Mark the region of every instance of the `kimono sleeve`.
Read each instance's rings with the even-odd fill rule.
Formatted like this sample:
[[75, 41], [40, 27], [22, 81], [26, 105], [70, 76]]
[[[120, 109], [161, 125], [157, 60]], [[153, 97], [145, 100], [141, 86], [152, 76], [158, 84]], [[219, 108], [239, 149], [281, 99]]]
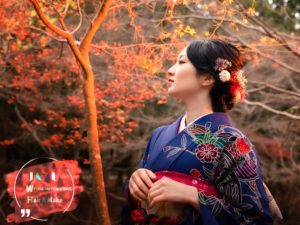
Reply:
[[[131, 211], [138, 208], [137, 201], [131, 196], [129, 188], [129, 179], [126, 179], [125, 183], [122, 188], [122, 192], [124, 197], [125, 197], [126, 201], [122, 208], [121, 214], [120, 225], [134, 225], [134, 224], [130, 216]], [[154, 131], [150, 137], [148, 141], [148, 143], [143, 155], [143, 156], [138, 164], [138, 168], [141, 168], [145, 159], [145, 156], [147, 156], [149, 150], [150, 144], [152, 140]]]
[[220, 152], [219, 161], [212, 166], [213, 175], [214, 179], [213, 182], [216, 186], [220, 194], [220, 197], [212, 196], [205, 196], [202, 192], [198, 192], [201, 213], [204, 225], [213, 224], [215, 225], [220, 224], [224, 225], [247, 224], [273, 225], [273, 220], [270, 211], [269, 204], [269, 200], [263, 184], [263, 178], [257, 153], [253, 145], [246, 136], [235, 135], [230, 137], [224, 148]]
[[[139, 162], [137, 168], [143, 168], [146, 162], [148, 153], [149, 153], [151, 147], [153, 146], [154, 142], [158, 137], [161, 131], [164, 126], [160, 126], [154, 130], [148, 139], [148, 142], [145, 150], [142, 157]], [[132, 209], [138, 208], [137, 207], [136, 202], [132, 197], [129, 190], [128, 185], [129, 187], [129, 180], [128, 178], [125, 182], [124, 186], [122, 187], [122, 191], [125, 197], [127, 202], [127, 206]]]

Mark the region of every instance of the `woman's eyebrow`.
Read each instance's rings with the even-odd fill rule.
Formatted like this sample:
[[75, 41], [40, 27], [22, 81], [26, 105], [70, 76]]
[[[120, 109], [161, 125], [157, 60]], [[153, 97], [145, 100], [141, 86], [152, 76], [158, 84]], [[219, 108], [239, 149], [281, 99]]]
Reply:
[[177, 56], [177, 60], [178, 60], [183, 56], [184, 56], [182, 53], [181, 56], [180, 54], [178, 58]]

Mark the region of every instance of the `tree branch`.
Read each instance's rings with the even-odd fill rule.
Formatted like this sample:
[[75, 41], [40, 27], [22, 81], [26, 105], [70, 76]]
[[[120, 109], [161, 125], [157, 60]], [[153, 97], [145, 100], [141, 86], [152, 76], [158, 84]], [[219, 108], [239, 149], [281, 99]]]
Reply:
[[45, 148], [45, 147], [40, 139], [37, 134], [35, 130], [32, 129], [28, 123], [21, 114], [16, 104], [14, 105], [14, 109], [16, 113], [16, 114], [21, 121], [25, 124], [26, 128], [31, 134], [32, 136], [37, 142], [45, 153], [49, 154], [51, 157], [55, 157], [55, 155], [51, 148]]
[[[273, 29], [269, 27], [269, 25], [259, 18], [255, 17], [248, 17], [257, 24], [265, 31], [267, 35], [273, 38], [283, 45], [283, 46], [295, 55], [295, 56], [300, 57], [300, 52], [299, 52], [291, 47], [283, 37], [278, 32]], [[242, 11], [243, 14], [247, 14], [245, 12], [246, 8], [244, 4], [240, 0], [236, 0], [236, 1], [243, 10]]]
[[274, 109], [260, 102], [253, 102], [246, 99], [242, 102], [244, 102], [248, 105], [259, 106], [275, 114], [283, 115], [292, 119], [295, 119], [300, 120], [300, 116], [294, 115], [287, 112], [282, 111]]
[[90, 25], [86, 33], [80, 46], [80, 50], [82, 54], [86, 56], [88, 53], [88, 49], [95, 34], [100, 25], [106, 16], [111, 0], [104, 0], [98, 11], [98, 12]]
[[39, 5], [37, 0], [30, 0], [32, 3], [39, 17], [46, 26], [47, 27], [58, 35], [66, 39], [67, 39], [68, 42], [76, 58], [80, 63], [85, 70], [90, 70], [90, 63], [85, 60], [76, 44], [74, 39], [71, 33], [63, 30], [58, 27], [50, 22], [46, 17], [44, 13], [41, 9], [40, 5]]

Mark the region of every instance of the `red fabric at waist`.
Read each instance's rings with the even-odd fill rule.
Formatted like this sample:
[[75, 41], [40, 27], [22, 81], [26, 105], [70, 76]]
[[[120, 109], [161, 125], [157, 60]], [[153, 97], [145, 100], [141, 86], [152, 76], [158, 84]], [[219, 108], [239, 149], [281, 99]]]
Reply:
[[219, 193], [216, 187], [212, 184], [207, 181], [200, 178], [196, 177], [183, 173], [176, 171], [165, 170], [161, 171], [158, 171], [154, 172], [156, 175], [156, 181], [160, 179], [164, 176], [179, 182], [182, 183], [196, 187], [198, 191], [203, 193], [204, 195], [209, 196], [214, 196], [219, 197]]

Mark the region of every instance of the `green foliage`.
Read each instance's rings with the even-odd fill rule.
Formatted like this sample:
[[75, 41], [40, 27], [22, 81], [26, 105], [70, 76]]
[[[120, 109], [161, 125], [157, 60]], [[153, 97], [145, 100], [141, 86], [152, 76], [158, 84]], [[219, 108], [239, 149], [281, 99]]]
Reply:
[[279, 31], [284, 32], [298, 32], [300, 31], [296, 29], [297, 24], [300, 24], [300, 17], [296, 18], [296, 13], [299, 13], [300, 9], [300, 1], [296, 0], [290, 0], [285, 3], [287, 1], [281, 0], [265, 0], [261, 1], [257, 1], [256, 4], [256, 8], [259, 13], [259, 15], [266, 18], [267, 23], [271, 25], [272, 27], [276, 27]]

